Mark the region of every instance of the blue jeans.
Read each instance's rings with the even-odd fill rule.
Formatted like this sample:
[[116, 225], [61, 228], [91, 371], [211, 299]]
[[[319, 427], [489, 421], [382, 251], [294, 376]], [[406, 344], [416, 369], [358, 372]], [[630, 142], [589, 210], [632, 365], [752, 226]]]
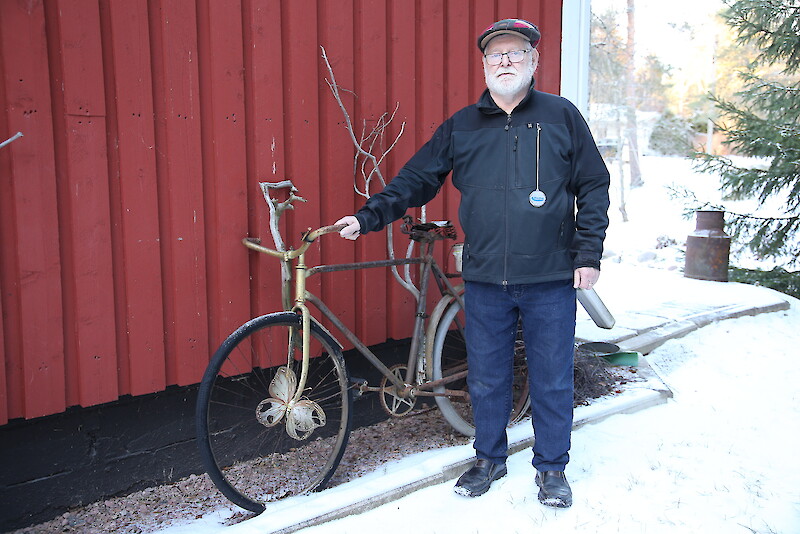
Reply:
[[476, 456], [497, 463], [505, 463], [508, 446], [506, 428], [512, 407], [512, 386], [514, 345], [518, 321], [522, 322], [527, 360], [534, 433], [533, 466], [540, 471], [563, 471], [569, 459], [570, 440], [573, 417], [573, 376], [576, 294], [570, 280], [532, 284], [510, 285], [506, 286], [475, 282], [466, 282], [465, 297], [466, 337], [469, 370], [468, 381], [476, 430], [475, 442]]

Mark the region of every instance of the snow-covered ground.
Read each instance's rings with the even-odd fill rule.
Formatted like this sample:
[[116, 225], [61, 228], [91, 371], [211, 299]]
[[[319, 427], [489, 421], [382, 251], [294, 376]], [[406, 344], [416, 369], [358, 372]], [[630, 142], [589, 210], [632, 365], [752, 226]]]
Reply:
[[[800, 460], [796, 453], [800, 444], [797, 344], [800, 339], [800, 302], [793, 300], [791, 311], [725, 321], [704, 328], [684, 338], [670, 341], [646, 358], [675, 393], [669, 402], [629, 415], [615, 415], [595, 425], [584, 426], [573, 432], [572, 460], [567, 471], [576, 498], [573, 507], [565, 511], [543, 508], [537, 500], [529, 449], [511, 456], [508, 463], [509, 475], [494, 484], [488, 493], [473, 500], [453, 494], [452, 481], [427, 488], [366, 513], [302, 530], [304, 534], [356, 533], [368, 526], [387, 534], [412, 531], [427, 533], [561, 533], [570, 532], [615, 533], [800, 533]], [[263, 532], [271, 523], [267, 515], [239, 525], [230, 532]]]
[[[378, 528], [382, 533], [513, 533], [518, 532], [661, 533], [800, 533], [800, 454], [800, 397], [797, 385], [800, 381], [800, 301], [786, 297], [791, 303], [791, 310], [718, 322], [659, 347], [646, 358], [675, 396], [666, 403], [633, 414], [617, 415], [573, 431], [572, 459], [566, 471], [574, 492], [574, 506], [567, 510], [543, 508], [537, 500], [529, 449], [509, 457], [509, 475], [494, 484], [488, 494], [472, 500], [452, 492], [453, 481], [431, 486], [362, 514], [305, 529], [304, 534], [348, 533]], [[629, 222], [622, 223], [616, 203], [612, 208], [604, 271], [624, 267], [632, 290], [650, 280], [654, 268], [681, 275], [682, 259], [681, 246], [695, 222], [682, 218], [682, 205], [670, 199], [669, 186], [689, 187], [699, 195], [714, 196], [717, 186], [715, 177], [694, 173], [685, 159], [648, 157], [643, 160], [645, 186], [625, 193]], [[163, 529], [162, 534], [194, 534], [262, 532], [271, 531], [269, 512], [231, 527], [222, 527], [217, 512], [193, 522]], [[464, 456], [463, 446], [449, 451], [434, 451], [402, 460], [403, 464], [389, 466], [389, 471], [422, 466], [430, 455], [452, 454], [454, 462]], [[677, 245], [658, 248], [671, 240]], [[602, 275], [597, 290], [603, 294]], [[297, 521], [305, 519], [299, 511]]]
[[[748, 213], [763, 216], [785, 216], [785, 198], [781, 196], [769, 198], [762, 207], [755, 200], [723, 201], [718, 175], [695, 171], [689, 158], [643, 156], [640, 161], [644, 186], [630, 190], [627, 164], [623, 168], [625, 173], [621, 177], [619, 167], [615, 162], [609, 165], [611, 179], [609, 219], [610, 225], [605, 245], [608, 262], [640, 263], [651, 267], [677, 269], [683, 268], [683, 251], [686, 238], [695, 228], [695, 218], [683, 215], [686, 211], [700, 205], [722, 206], [738, 213]], [[739, 267], [769, 269], [787, 264], [786, 258], [774, 260], [755, 257], [737, 242], [731, 243], [731, 263]], [[731, 157], [735, 164], [746, 166], [763, 166], [766, 162], [752, 158]], [[624, 222], [621, 207], [627, 212], [628, 221]]]

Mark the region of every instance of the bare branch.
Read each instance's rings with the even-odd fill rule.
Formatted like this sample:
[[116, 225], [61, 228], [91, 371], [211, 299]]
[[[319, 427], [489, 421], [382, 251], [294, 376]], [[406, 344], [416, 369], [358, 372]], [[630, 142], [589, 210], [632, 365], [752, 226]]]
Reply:
[[2, 148], [7, 145], [19, 138], [23, 137], [23, 136], [22, 132], [17, 132], [15, 135], [6, 140], [1, 143], [0, 144], [0, 148]]
[[[259, 182], [262, 193], [268, 205], [270, 214], [270, 220], [269, 225], [273, 241], [277, 250], [281, 252], [286, 252], [286, 247], [280, 232], [279, 221], [284, 211], [294, 208], [293, 203], [296, 201], [307, 202], [304, 198], [296, 195], [297, 189], [290, 180], [284, 180], [279, 182]], [[283, 189], [290, 188], [288, 199], [282, 202], [270, 197], [270, 189]], [[291, 277], [291, 273], [286, 262], [282, 262], [282, 281], [288, 281]]]
[[[342, 100], [340, 90], [324, 47], [321, 46], [321, 54], [331, 79], [326, 81], [344, 117], [346, 129], [355, 148], [356, 152], [354, 159], [354, 189], [357, 194], [369, 199], [371, 195], [370, 189], [373, 179], [377, 178], [383, 187], [387, 186], [380, 167], [389, 152], [393, 149], [404, 132], [405, 122], [401, 124], [398, 135], [394, 138], [389, 147], [378, 156], [375, 155], [376, 150], [383, 146], [386, 130], [396, 116], [399, 106], [399, 102], [390, 116], [385, 112], [378, 118], [373, 128], [369, 131], [365, 120], [362, 124], [360, 139], [356, 137], [351, 118]], [[414, 285], [410, 276], [410, 270], [406, 269], [406, 277], [401, 277], [396, 267], [392, 266], [392, 272], [398, 282], [418, 299], [421, 297], [419, 291]], [[387, 246], [389, 258], [394, 260], [395, 256], [393, 242], [393, 230], [391, 224], [387, 228]], [[360, 172], [363, 183], [363, 190], [360, 189], [356, 177]], [[410, 254], [413, 247], [409, 247], [407, 258]]]

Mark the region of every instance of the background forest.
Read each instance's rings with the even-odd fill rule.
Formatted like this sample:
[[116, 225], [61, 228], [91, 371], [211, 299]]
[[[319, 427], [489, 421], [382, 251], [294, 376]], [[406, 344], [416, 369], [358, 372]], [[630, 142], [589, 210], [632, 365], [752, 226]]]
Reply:
[[[718, 176], [721, 202], [711, 202], [674, 189], [666, 200], [683, 201], [688, 215], [700, 208], [726, 211], [726, 229], [733, 237], [735, 246], [758, 260], [772, 260], [777, 269], [764, 279], [785, 278], [784, 285], [798, 286], [798, 274], [784, 270], [800, 262], [800, 61], [800, 0], [677, 0], [667, 3], [652, 0], [593, 0], [591, 33], [589, 122], [614, 176], [614, 194], [624, 222], [628, 221], [626, 198], [630, 191], [643, 185], [642, 157], [670, 157], [693, 158], [695, 170]], [[734, 267], [734, 277], [752, 278], [753, 274]]]

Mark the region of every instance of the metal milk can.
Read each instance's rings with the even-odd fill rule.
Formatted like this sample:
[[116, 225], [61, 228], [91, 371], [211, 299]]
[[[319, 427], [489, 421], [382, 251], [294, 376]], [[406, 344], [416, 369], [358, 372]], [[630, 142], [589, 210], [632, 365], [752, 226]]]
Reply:
[[704, 280], [728, 282], [728, 269], [731, 237], [724, 230], [724, 211], [696, 211], [696, 228], [687, 238], [687, 243], [684, 272], [685, 277]]

